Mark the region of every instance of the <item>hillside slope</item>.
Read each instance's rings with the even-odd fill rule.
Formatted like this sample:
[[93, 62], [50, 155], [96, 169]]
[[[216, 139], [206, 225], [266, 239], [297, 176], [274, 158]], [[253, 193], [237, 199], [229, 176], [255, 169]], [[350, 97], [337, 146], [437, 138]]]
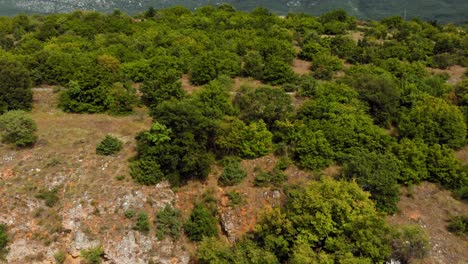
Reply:
[[412, 1], [394, 0], [390, 1], [376, 0], [278, 0], [271, 1], [261, 0], [248, 0], [244, 1], [236, 0], [219, 1], [205, 0], [186, 1], [178, 0], [80, 0], [76, 1], [68, 0], [0, 0], [0, 15], [4, 16], [13, 15], [20, 13], [44, 13], [69, 12], [78, 9], [83, 9], [103, 11], [109, 12], [113, 10], [118, 9], [131, 13], [140, 12], [151, 6], [161, 8], [179, 5], [193, 9], [205, 5], [216, 5], [220, 3], [227, 3], [231, 4], [240, 10], [251, 10], [258, 6], [263, 6], [268, 8], [279, 14], [285, 14], [289, 12], [303, 12], [315, 15], [319, 15], [323, 13], [334, 9], [343, 8], [352, 15], [364, 19], [379, 19], [387, 16], [398, 15], [409, 18], [415, 17], [419, 17], [425, 20], [437, 20], [443, 22], [462, 23], [467, 21], [466, 15], [468, 12], [468, 2], [461, 0], [420, 0]]

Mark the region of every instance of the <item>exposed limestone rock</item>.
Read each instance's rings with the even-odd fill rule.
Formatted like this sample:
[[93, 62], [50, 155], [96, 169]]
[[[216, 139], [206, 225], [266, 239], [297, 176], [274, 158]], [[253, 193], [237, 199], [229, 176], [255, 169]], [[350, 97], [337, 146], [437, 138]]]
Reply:
[[9, 246], [10, 250], [6, 258], [7, 263], [50, 263], [47, 259], [49, 254], [48, 252], [48, 248], [44, 246], [38, 242], [24, 239], [20, 239], [15, 241]]
[[151, 250], [153, 244], [150, 238], [139, 233], [134, 231], [130, 231], [124, 235], [120, 241], [109, 241], [104, 247], [106, 254], [106, 258], [110, 261], [116, 263], [124, 263], [143, 264], [148, 262], [148, 254]]
[[236, 234], [235, 217], [232, 212], [233, 211], [228, 209], [224, 212], [220, 213], [220, 220], [221, 226], [227, 237], [230, 242], [235, 242], [236, 238]]
[[73, 256], [73, 257], [77, 257], [80, 255], [80, 251], [84, 249], [88, 249], [97, 247], [101, 244], [99, 241], [90, 239], [85, 233], [80, 230], [78, 230], [74, 233], [74, 237], [72, 242], [68, 249], [69, 254]]

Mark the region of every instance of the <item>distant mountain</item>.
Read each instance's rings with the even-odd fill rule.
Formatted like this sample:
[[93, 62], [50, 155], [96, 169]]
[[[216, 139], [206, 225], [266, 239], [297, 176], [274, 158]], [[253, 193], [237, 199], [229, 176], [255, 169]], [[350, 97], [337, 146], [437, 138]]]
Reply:
[[192, 9], [205, 5], [218, 5], [222, 3], [230, 3], [238, 9], [247, 11], [259, 6], [263, 6], [268, 8], [279, 14], [286, 14], [289, 12], [301, 12], [318, 15], [334, 9], [343, 8], [352, 15], [364, 19], [378, 19], [389, 16], [398, 15], [409, 18], [419, 17], [425, 20], [436, 20], [442, 22], [463, 23], [468, 21], [468, 0], [228, 0], [224, 1], [202, 0], [0, 0], [0, 15], [14, 15], [20, 13], [45, 13], [68, 12], [78, 9], [94, 10], [108, 12], [119, 9], [132, 14], [143, 11], [149, 7], [162, 8], [177, 5], [185, 6]]

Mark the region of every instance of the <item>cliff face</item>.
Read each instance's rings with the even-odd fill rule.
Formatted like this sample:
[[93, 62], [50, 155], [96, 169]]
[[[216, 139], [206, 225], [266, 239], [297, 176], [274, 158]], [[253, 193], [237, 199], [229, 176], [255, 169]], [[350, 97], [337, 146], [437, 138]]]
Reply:
[[151, 6], [158, 8], [163, 8], [178, 5], [187, 7], [192, 9], [206, 5], [217, 5], [221, 3], [228, 3], [234, 6], [240, 10], [251, 10], [258, 6], [263, 6], [268, 8], [279, 14], [286, 14], [289, 12], [303, 12], [315, 15], [319, 15], [330, 10], [342, 8], [352, 15], [362, 19], [378, 19], [389, 16], [398, 15], [408, 18], [419, 17], [425, 20], [437, 20], [441, 22], [445, 22], [460, 23], [467, 22], [466, 14], [468, 13], [468, 2], [461, 0], [420, 0], [414, 1], [394, 0], [390, 1], [374, 0], [352, 0], [348, 1], [340, 0], [276, 0], [272, 1], [260, 0], [249, 0], [245, 1], [231, 0], [223, 1], [201, 0], [194, 1], [172, 0], [80, 0], [76, 1], [70, 0], [0, 0], [0, 15], [12, 15], [24, 12], [29, 13], [45, 13], [70, 12], [77, 9], [94, 10], [108, 12], [118, 9], [131, 13], [141, 12]]

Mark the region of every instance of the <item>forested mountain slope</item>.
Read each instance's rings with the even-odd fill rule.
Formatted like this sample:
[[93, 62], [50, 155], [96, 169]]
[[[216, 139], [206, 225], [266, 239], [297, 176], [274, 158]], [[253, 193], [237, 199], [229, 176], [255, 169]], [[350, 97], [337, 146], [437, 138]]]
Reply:
[[44, 15], [0, 17], [0, 263], [208, 263], [219, 264], [242, 263], [263, 264], [286, 263], [384, 263], [393, 260], [403, 263], [463, 263], [467, 261], [468, 207], [468, 35], [464, 27], [393, 16], [377, 21], [361, 21], [339, 9], [316, 17], [299, 13], [281, 17], [264, 8], [257, 8], [250, 12], [239, 12], [229, 5], [199, 7], [195, 12], [183, 7], [148, 10], [135, 16], [118, 11], [108, 14], [86, 11]]
[[23, 12], [30, 13], [44, 13], [69, 12], [78, 9], [96, 10], [100, 11], [109, 12], [118, 9], [131, 13], [140, 12], [151, 6], [158, 8], [163, 8], [178, 5], [184, 6], [192, 9], [206, 5], [218, 5], [222, 3], [227, 3], [231, 4], [240, 10], [247, 11], [259, 6], [266, 7], [279, 14], [285, 14], [291, 12], [304, 12], [309, 14], [318, 15], [331, 10], [340, 8], [344, 9], [349, 13], [361, 19], [380, 19], [387, 16], [398, 15], [409, 18], [419, 17], [425, 20], [437, 20], [443, 22], [463, 23], [467, 21], [466, 14], [468, 14], [468, 1], [460, 0], [417, 0], [413, 1], [397, 0], [386, 1], [384, 0], [272, 0], [230, 0], [224, 1], [202, 0], [185, 1], [183, 0], [80, 0], [76, 1], [72, 0], [0, 0], [0, 15], [12, 15]]

